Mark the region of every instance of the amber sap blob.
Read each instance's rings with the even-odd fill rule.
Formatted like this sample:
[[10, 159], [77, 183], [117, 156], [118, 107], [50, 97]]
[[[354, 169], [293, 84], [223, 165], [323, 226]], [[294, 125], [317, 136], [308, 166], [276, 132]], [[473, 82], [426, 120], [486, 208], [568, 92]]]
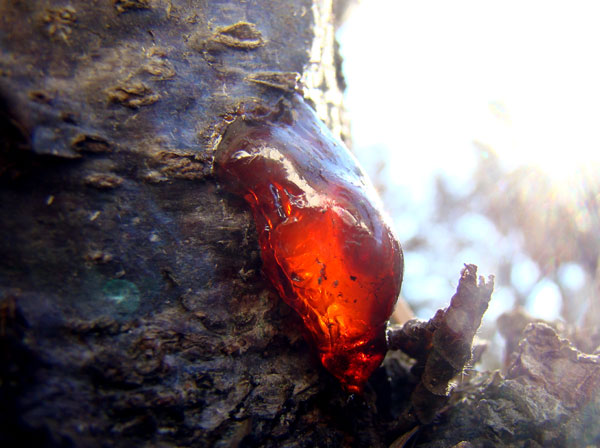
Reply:
[[331, 134], [301, 98], [293, 100], [292, 118], [250, 123], [239, 118], [229, 127], [216, 153], [215, 172], [229, 190], [242, 195], [251, 207], [258, 233], [264, 272], [284, 300], [302, 317], [308, 338], [317, 350], [322, 363], [350, 393], [360, 392], [369, 376], [380, 364], [386, 353], [385, 328], [399, 294], [403, 271], [403, 258], [401, 248], [382, 215], [376, 193], [352, 154]]

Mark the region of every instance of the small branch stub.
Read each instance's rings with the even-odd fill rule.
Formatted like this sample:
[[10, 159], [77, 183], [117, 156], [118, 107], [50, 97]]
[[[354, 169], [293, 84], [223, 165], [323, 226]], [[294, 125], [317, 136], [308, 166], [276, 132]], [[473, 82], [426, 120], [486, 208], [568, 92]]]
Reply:
[[452, 379], [461, 372], [471, 358], [473, 338], [481, 323], [481, 319], [487, 308], [494, 286], [494, 279], [491, 275], [486, 282], [481, 276], [477, 279], [477, 266], [469, 264], [463, 269], [456, 294], [452, 298], [449, 307], [444, 310], [439, 310], [433, 318], [427, 322], [414, 319], [398, 328], [392, 328], [388, 333], [388, 348], [392, 350], [401, 350], [418, 361], [412, 371], [422, 379], [413, 392], [411, 398], [415, 413], [421, 423], [430, 423], [447, 401]]

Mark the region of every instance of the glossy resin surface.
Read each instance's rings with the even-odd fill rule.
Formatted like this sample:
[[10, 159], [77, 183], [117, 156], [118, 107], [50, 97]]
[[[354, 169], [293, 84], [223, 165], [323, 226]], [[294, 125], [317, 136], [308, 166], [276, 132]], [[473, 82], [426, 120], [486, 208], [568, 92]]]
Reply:
[[349, 392], [360, 392], [369, 376], [380, 364], [386, 352], [385, 329], [399, 294], [403, 271], [403, 258], [401, 248], [382, 215], [379, 198], [354, 157], [342, 143], [336, 140], [300, 97], [293, 99], [291, 110], [279, 118], [256, 121], [239, 118], [229, 126], [216, 152], [215, 173], [229, 191], [243, 196], [251, 207], [256, 224], [265, 274], [283, 298], [303, 319], [308, 339], [317, 350], [322, 363]]

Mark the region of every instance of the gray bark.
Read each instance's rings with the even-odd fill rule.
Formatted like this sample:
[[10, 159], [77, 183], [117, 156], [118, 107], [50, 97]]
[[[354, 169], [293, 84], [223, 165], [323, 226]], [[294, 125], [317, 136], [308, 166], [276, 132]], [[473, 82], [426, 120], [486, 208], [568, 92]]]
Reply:
[[[294, 88], [295, 74], [301, 75], [305, 96], [334, 131], [343, 134], [330, 4], [307, 0], [194, 2], [181, 0], [32, 1], [4, 0], [0, 2], [0, 131], [0, 255], [0, 442], [5, 446], [387, 446], [417, 425], [409, 399], [420, 378], [410, 371], [410, 359], [394, 352], [373, 376], [362, 397], [347, 397], [321, 365], [301, 336], [300, 320], [261, 278], [258, 247], [251, 217], [243, 202], [222, 192], [211, 173], [212, 152], [228, 120], [243, 104], [259, 102], [271, 108]], [[421, 425], [413, 436], [418, 446], [448, 446], [469, 440], [476, 446], [543, 446], [598, 442], [598, 434], [581, 422], [598, 410], [598, 357], [578, 358], [569, 352], [577, 368], [584, 362], [588, 400], [578, 395], [570, 401], [532, 374], [532, 367], [514, 368], [507, 379], [486, 373], [464, 383], [433, 425]], [[538, 346], [556, 338], [546, 329], [538, 334]], [[534, 335], [529, 332], [519, 352], [522, 361]], [[550, 357], [536, 363], [541, 369]]]

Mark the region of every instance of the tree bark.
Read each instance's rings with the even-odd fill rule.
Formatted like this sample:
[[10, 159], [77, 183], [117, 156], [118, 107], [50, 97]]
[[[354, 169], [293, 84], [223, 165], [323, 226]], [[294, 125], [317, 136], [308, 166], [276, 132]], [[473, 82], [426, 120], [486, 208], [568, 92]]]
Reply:
[[[411, 395], [418, 382], [408, 357], [394, 352], [374, 375], [362, 397], [348, 397], [322, 367], [301, 336], [301, 321], [263, 280], [254, 224], [243, 202], [223, 192], [211, 172], [213, 152], [229, 120], [249, 103], [272, 108], [295, 88], [296, 74], [301, 78], [304, 96], [335, 133], [342, 136], [340, 77], [334, 47], [332, 5], [326, 1], [299, 0], [194, 2], [181, 0], [31, 1], [1, 0], [0, 127], [3, 136], [0, 153], [0, 440], [3, 446], [372, 446], [387, 446], [413, 428], [406, 425]], [[517, 398], [531, 370], [514, 369], [509, 380], [486, 373], [463, 385], [454, 401], [433, 426], [418, 425], [417, 446], [448, 446], [473, 439], [475, 446], [522, 446], [529, 437], [543, 445], [545, 409], [509, 421], [511, 404], [521, 409], [543, 396], [551, 410], [553, 391], [530, 388], [526, 400], [493, 407], [508, 394]], [[598, 357], [585, 360], [588, 392], [596, 399], [584, 403], [579, 395], [556, 415], [569, 423], [591, 402], [598, 410]], [[584, 437], [566, 428], [550, 441], [557, 447], [569, 437]], [[513, 428], [528, 423], [537, 429], [534, 435]], [[545, 330], [540, 338], [554, 341], [554, 335]], [[592, 442], [597, 433], [583, 433]]]

